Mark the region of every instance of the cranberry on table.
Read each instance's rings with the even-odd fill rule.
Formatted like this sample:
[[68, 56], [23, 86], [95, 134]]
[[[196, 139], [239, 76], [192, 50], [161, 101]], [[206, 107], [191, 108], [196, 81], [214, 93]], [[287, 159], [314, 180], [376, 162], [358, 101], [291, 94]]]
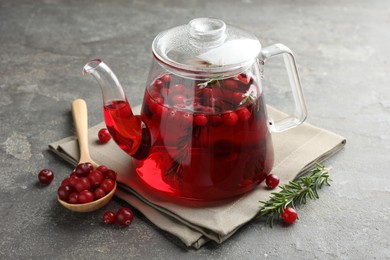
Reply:
[[106, 211], [103, 216], [103, 222], [107, 224], [114, 224], [116, 221], [116, 214], [112, 211]]
[[281, 214], [281, 216], [284, 222], [288, 224], [291, 224], [295, 222], [297, 218], [298, 217], [297, 212], [294, 208], [290, 207], [288, 207], [284, 209], [284, 210]]
[[39, 172], [38, 176], [38, 180], [39, 178], [40, 183], [47, 185], [51, 183], [54, 177], [54, 176], [53, 172], [49, 169], [43, 169]]
[[104, 144], [105, 143], [107, 143], [111, 138], [111, 136], [109, 132], [106, 128], [103, 128], [99, 130], [98, 135], [99, 141]]
[[279, 185], [280, 179], [277, 175], [273, 174], [269, 174], [266, 178], [266, 184], [270, 189], [274, 189], [275, 188]]
[[132, 210], [129, 208], [123, 208], [119, 209], [116, 215], [118, 223], [125, 226], [130, 225], [132, 221], [134, 216]]

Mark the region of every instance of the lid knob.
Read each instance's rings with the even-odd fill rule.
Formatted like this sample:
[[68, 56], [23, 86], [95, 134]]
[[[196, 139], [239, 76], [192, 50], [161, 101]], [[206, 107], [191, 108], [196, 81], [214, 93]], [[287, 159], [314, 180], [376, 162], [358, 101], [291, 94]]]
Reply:
[[201, 48], [213, 48], [218, 46], [222, 44], [226, 38], [226, 24], [222, 20], [211, 18], [197, 18], [190, 21], [188, 25], [189, 26], [190, 42], [194, 47]]

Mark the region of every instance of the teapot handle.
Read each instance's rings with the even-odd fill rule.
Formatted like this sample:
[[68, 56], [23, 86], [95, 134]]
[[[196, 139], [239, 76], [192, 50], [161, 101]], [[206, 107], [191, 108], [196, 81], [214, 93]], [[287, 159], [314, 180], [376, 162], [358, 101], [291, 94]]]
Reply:
[[262, 49], [260, 54], [260, 58], [259, 62], [264, 62], [268, 59], [274, 56], [281, 54], [283, 55], [284, 61], [292, 91], [293, 96], [295, 104], [295, 110], [294, 114], [280, 120], [274, 122], [270, 120], [270, 130], [274, 132], [282, 132], [297, 126], [305, 120], [307, 116], [307, 111], [301, 86], [297, 68], [294, 56], [291, 50], [286, 46], [282, 44], [275, 44]]

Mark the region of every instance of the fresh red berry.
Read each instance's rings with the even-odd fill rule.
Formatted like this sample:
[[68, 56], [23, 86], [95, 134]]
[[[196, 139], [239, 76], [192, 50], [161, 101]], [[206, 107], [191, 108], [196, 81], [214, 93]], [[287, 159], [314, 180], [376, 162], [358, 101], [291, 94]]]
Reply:
[[39, 172], [38, 177], [39, 181], [43, 184], [48, 185], [51, 183], [54, 177], [54, 175], [52, 171], [48, 169], [43, 169]]
[[244, 122], [248, 120], [250, 118], [251, 114], [251, 112], [246, 108], [241, 108], [235, 112], [237, 113], [237, 114], [240, 121]]
[[242, 92], [236, 91], [238, 92], [234, 92], [232, 95], [232, 97], [231, 97], [233, 102], [238, 105], [239, 104], [243, 101], [244, 97]]
[[275, 188], [279, 185], [280, 179], [277, 175], [273, 174], [269, 174], [266, 178], [266, 184], [270, 189], [274, 189]]
[[124, 226], [130, 225], [133, 219], [133, 213], [131, 209], [129, 208], [122, 208], [120, 209], [119, 209], [116, 215], [117, 215], [117, 220], [120, 225], [126, 225]]
[[210, 116], [209, 121], [210, 125], [214, 126], [215, 127], [222, 125], [224, 123], [222, 117], [223, 116], [216, 114], [218, 115], [214, 115]]
[[66, 184], [72, 188], [72, 190], [76, 189], [74, 188], [77, 180], [78, 179], [80, 178], [78, 177], [74, 175], [75, 176], [70, 176], [69, 179], [69, 184]]
[[211, 114], [215, 114], [215, 109], [213, 107], [209, 106], [205, 106], [201, 109], [204, 113]]
[[72, 190], [70, 187], [71, 186], [64, 185], [66, 186], [60, 186], [57, 191], [57, 192], [59, 199], [60, 199], [64, 201], [68, 201], [69, 196]]
[[224, 113], [222, 117], [225, 125], [229, 126], [233, 126], [237, 124], [238, 120], [238, 114], [233, 111], [226, 111], [226, 113]]
[[103, 216], [103, 222], [107, 224], [114, 224], [116, 222], [116, 218], [117, 218], [115, 213], [112, 211], [106, 211]]
[[178, 84], [176, 84], [172, 86], [171, 89], [174, 93], [176, 93], [180, 94], [185, 92], [186, 88], [184, 85]]
[[242, 83], [247, 84], [250, 82], [248, 80], [246, 74], [242, 73], [241, 74], [237, 76], [237, 79], [241, 81]]
[[73, 176], [77, 177], [75, 169], [70, 173], [70, 177], [74, 177]]
[[167, 74], [166, 74], [161, 77], [161, 81], [165, 83], [169, 83], [170, 82], [172, 78], [171, 75]]
[[79, 194], [77, 192], [73, 192], [69, 195], [68, 200], [68, 202], [71, 204], [77, 204], [79, 203], [78, 196]]
[[202, 91], [203, 98], [204, 97], [207, 99], [213, 96], [213, 91], [214, 93], [213, 89], [209, 88], [203, 88]]
[[[57, 194], [60, 199], [69, 203], [76, 204], [88, 203], [102, 198], [108, 193], [114, 189], [115, 185], [117, 176], [115, 171], [109, 169], [106, 166], [102, 165], [96, 168], [96, 170], [90, 170], [94, 167], [89, 163], [78, 164], [78, 167], [71, 173], [70, 177], [65, 178], [58, 189]], [[90, 172], [85, 176], [86, 172]]]
[[111, 138], [111, 136], [109, 132], [106, 128], [103, 128], [99, 130], [98, 135], [99, 141], [104, 144], [105, 143], [107, 143]]
[[158, 79], [155, 81], [155, 84], [156, 88], [161, 89], [163, 87], [163, 83], [162, 80]]
[[184, 102], [186, 98], [184, 95], [178, 94], [176, 96], [175, 94], [172, 98], [172, 101], [174, 105], [183, 104], [184, 104]]
[[79, 203], [83, 204], [86, 203], [92, 202], [94, 199], [94, 195], [91, 191], [87, 190], [85, 190], [81, 191], [78, 195], [78, 199]]
[[114, 189], [115, 185], [115, 181], [111, 179], [104, 179], [101, 184], [100, 187], [107, 193], [108, 193], [112, 190]]
[[108, 170], [108, 167], [104, 165], [101, 165], [97, 167], [96, 170], [97, 171], [99, 171], [104, 174], [104, 172]]
[[85, 190], [89, 190], [93, 187], [92, 186], [88, 178], [86, 177], [82, 177], [77, 179], [76, 179], [74, 187], [77, 192], [80, 192]]
[[103, 173], [104, 179], [113, 179], [111, 180], [116, 181], [117, 177], [117, 173], [113, 170], [109, 169]]
[[82, 163], [84, 164], [89, 168], [89, 172], [90, 171], [94, 170], [94, 168], [92, 164], [93, 163], [88, 162], [84, 162], [86, 163]]
[[202, 114], [199, 114], [194, 117], [194, 121], [195, 125], [200, 126], [206, 126], [208, 122], [208, 120], [206, 116]]
[[298, 217], [297, 212], [294, 208], [290, 207], [286, 207], [281, 214], [281, 216], [284, 222], [288, 224], [294, 223]]
[[104, 197], [106, 194], [106, 192], [100, 187], [99, 187], [95, 189], [93, 193], [94, 195], [94, 199], [97, 200]]
[[228, 79], [224, 81], [224, 86], [233, 90], [237, 89], [238, 87], [238, 82], [236, 80], [232, 79]]
[[62, 181], [60, 186], [71, 185], [69, 186], [73, 185], [71, 183], [71, 177], [68, 177], [63, 180]]
[[93, 167], [91, 163], [81, 163], [77, 165], [74, 171], [76, 176], [81, 177], [86, 177], [93, 169]]
[[87, 177], [90, 182], [90, 183], [92, 186], [93, 187], [98, 187], [100, 185], [104, 178], [103, 173], [102, 173], [99, 171], [95, 170], [95, 171], [90, 172], [88, 176]]

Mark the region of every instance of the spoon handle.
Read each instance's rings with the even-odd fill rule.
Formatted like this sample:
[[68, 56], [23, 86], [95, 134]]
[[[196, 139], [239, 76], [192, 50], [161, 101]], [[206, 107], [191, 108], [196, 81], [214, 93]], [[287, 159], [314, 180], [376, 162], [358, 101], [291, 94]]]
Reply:
[[79, 163], [87, 162], [91, 162], [95, 166], [96, 163], [93, 162], [90, 156], [88, 146], [88, 122], [87, 107], [86, 102], [82, 99], [77, 99], [72, 102], [72, 114], [73, 118], [79, 145], [80, 156]]

